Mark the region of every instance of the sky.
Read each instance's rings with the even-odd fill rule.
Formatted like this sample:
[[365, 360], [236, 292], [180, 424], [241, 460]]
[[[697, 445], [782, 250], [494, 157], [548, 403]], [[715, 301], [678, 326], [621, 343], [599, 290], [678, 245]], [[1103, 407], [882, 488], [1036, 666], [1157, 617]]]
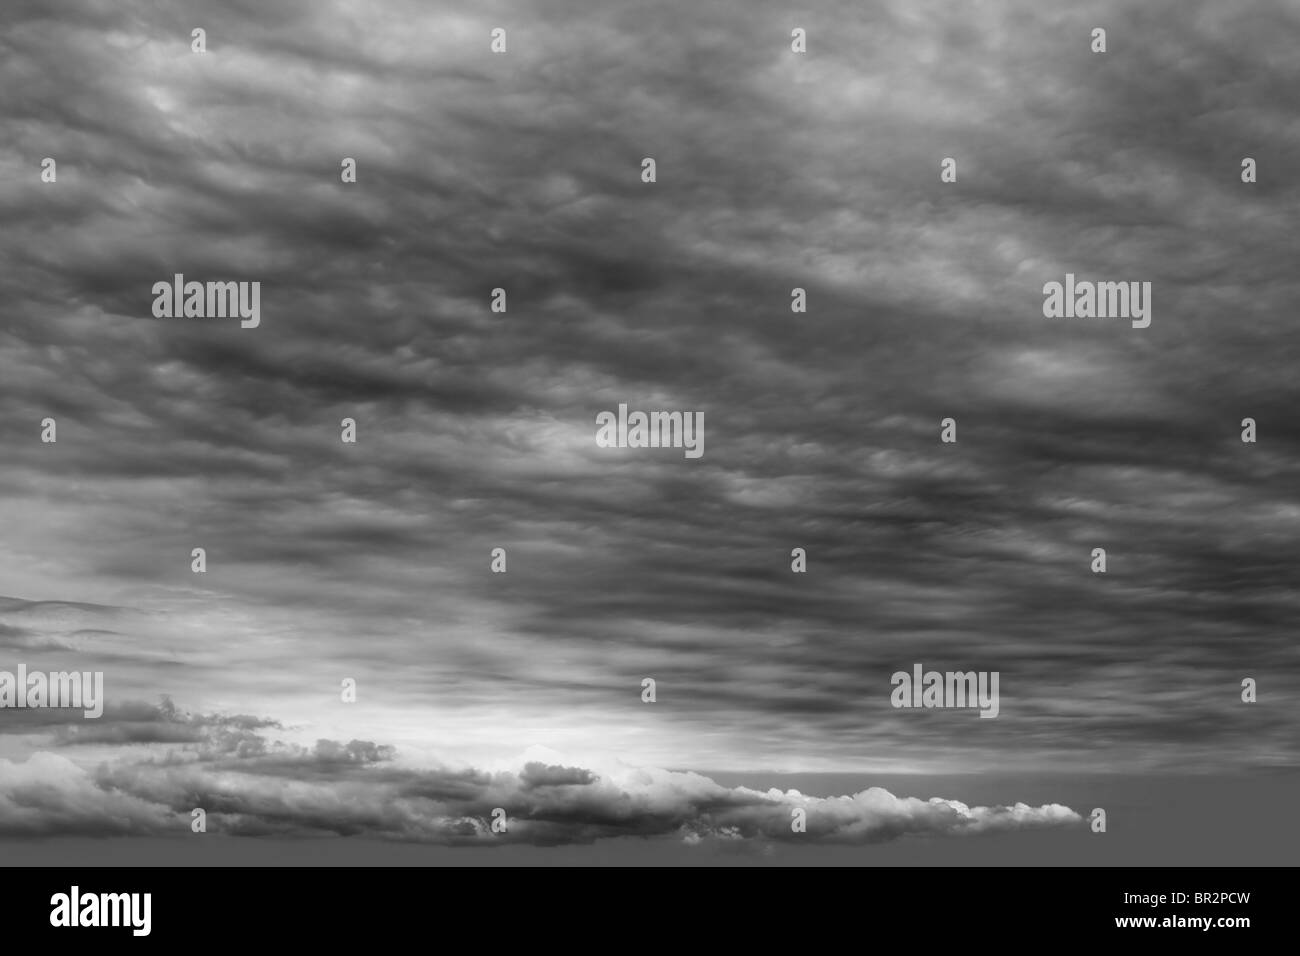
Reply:
[[[189, 831], [191, 807], [205, 806], [216, 831], [256, 836], [341, 834], [450, 845], [505, 839], [547, 847], [622, 836], [789, 841], [791, 809], [809, 810], [808, 835], [827, 844], [1085, 826], [1070, 792], [969, 803], [958, 777], [916, 796], [869, 788], [817, 795], [714, 775], [846, 774], [1255, 773], [1295, 768], [1300, 477], [1295, 254], [1297, 3], [707, 3], [302, 3], [7, 3], [0, 15], [0, 670], [103, 670], [107, 711], [96, 721], [57, 711], [0, 711], [0, 837], [156, 836]], [[1000, 713], [892, 708], [890, 675], [924, 668], [1000, 673]], [[153, 284], [185, 278], [261, 282], [261, 324], [153, 316]], [[702, 411], [705, 453], [597, 446], [597, 414], [618, 408]], [[1151, 282], [1152, 323], [1043, 316], [1044, 283], [1080, 279]], [[485, 829], [495, 806], [509, 807], [509, 834]], [[1092, 28], [1107, 29], [1107, 52], [1091, 52]], [[807, 573], [791, 572], [791, 549], [806, 549]], [[1257, 161], [1258, 181], [1242, 183], [1242, 157]], [[357, 422], [356, 444], [340, 441], [341, 419]], [[507, 573], [491, 572], [492, 549], [506, 549]], [[57, 182], [41, 181], [42, 158], [57, 160]]]

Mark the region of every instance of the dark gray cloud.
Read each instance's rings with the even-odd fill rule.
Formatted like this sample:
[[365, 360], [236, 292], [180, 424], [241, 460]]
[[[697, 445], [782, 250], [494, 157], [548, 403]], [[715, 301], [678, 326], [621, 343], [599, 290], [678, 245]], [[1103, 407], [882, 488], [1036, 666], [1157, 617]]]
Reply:
[[581, 786], [592, 784], [596, 778], [590, 771], [580, 768], [546, 765], [539, 762], [531, 762], [526, 764], [520, 776], [520, 782], [526, 788], [530, 789], [542, 787]]
[[[234, 750], [220, 759], [261, 759], [260, 781], [382, 773], [391, 762], [360, 740], [459, 753], [475, 769], [537, 746], [597, 751], [641, 765], [778, 769], [1060, 767], [1123, 769], [1295, 765], [1300, 457], [1293, 241], [1297, 164], [1295, 6], [1272, 4], [876, 5], [570, 3], [535, 12], [498, 2], [458, 11], [445, 4], [88, 4], [53, 15], [46, 4], [8, 3], [0, 16], [1, 407], [0, 576], [9, 595], [83, 602], [0, 605], [0, 665], [103, 668], [110, 704], [166, 693], [200, 713], [266, 713], [298, 738], [264, 753], [257, 727], [121, 718], [59, 731], [67, 751], [137, 742]], [[1001, 671], [1001, 715], [892, 710], [889, 674], [913, 665]], [[1041, 285], [1065, 274], [1152, 282], [1153, 325], [1043, 319]], [[173, 275], [263, 282], [262, 327], [151, 317], [151, 285]], [[705, 412], [705, 455], [596, 448], [595, 414], [619, 405]], [[495, 784], [467, 775], [392, 781], [395, 792], [462, 811]], [[232, 788], [230, 818], [273, 829], [294, 810], [278, 790], [246, 808]], [[595, 788], [524, 768], [512, 786], [538, 801]], [[0, 713], [1, 741], [36, 739], [44, 718]], [[389, 832], [380, 804], [360, 803], [355, 827]], [[765, 830], [746, 806], [729, 808], [722, 826]], [[491, 27], [508, 29], [508, 55], [488, 54]], [[1088, 52], [1091, 27], [1108, 28], [1109, 53]], [[789, 53], [791, 27], [808, 29], [808, 55]], [[58, 444], [38, 442], [42, 417], [58, 418]], [[809, 573], [790, 574], [790, 548], [807, 548]], [[1239, 182], [1241, 157], [1259, 160], [1259, 183]], [[1241, 678], [1259, 680], [1259, 704], [1239, 702]], [[190, 29], [206, 28], [210, 53], [189, 53]], [[58, 158], [58, 184], [38, 181], [43, 156]], [[358, 159], [358, 183], [339, 183], [341, 157]], [[508, 549], [508, 574], [489, 573], [491, 548]], [[1108, 574], [1089, 573], [1091, 548], [1108, 549]], [[342, 417], [357, 419], [359, 444], [339, 443]], [[938, 442], [944, 416], [958, 419], [958, 443]], [[358, 680], [358, 704], [339, 703], [342, 678]], [[658, 160], [656, 185], [639, 182], [642, 156]], [[789, 312], [794, 286], [808, 290], [809, 313]], [[1258, 444], [1238, 440], [1245, 416], [1259, 421]], [[208, 549], [208, 573], [190, 573], [194, 546]], [[509, 312], [488, 311], [494, 287], [508, 290]], [[945, 156], [958, 160], [958, 183], [938, 181]], [[639, 701], [645, 676], [658, 680], [657, 704]]]
[[[262, 752], [266, 744], [257, 732], [264, 728], [280, 727], [278, 722], [246, 715], [202, 715], [182, 712], [170, 699], [164, 698], [160, 705], [155, 706], [133, 701], [106, 706], [103, 717], [92, 720], [70, 718], [65, 714], [58, 725], [56, 741], [63, 746], [99, 744], [200, 744], [205, 752], [245, 754]], [[340, 756], [350, 757], [351, 751], [341, 751]], [[43, 711], [52, 715], [58, 711]]]

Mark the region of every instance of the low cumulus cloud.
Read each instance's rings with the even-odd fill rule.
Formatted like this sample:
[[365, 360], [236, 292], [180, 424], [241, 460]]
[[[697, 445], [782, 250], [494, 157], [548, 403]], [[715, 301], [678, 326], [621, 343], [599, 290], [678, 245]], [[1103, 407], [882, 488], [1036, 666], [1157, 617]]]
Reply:
[[[1078, 824], [1080, 815], [1062, 805], [969, 806], [954, 799], [900, 797], [878, 787], [845, 796], [811, 797], [798, 791], [724, 786], [699, 773], [617, 765], [597, 770], [529, 759], [513, 771], [411, 766], [399, 760], [394, 748], [367, 741], [318, 740], [314, 748], [267, 739], [260, 731], [275, 724], [252, 717], [187, 714], [168, 701], [158, 707], [132, 706], [107, 715], [93, 737], [99, 743], [127, 744], [93, 767], [45, 749], [21, 761], [0, 760], [0, 836], [97, 835], [163, 835], [188, 833], [193, 808], [205, 809], [209, 830], [235, 835], [356, 836], [450, 845], [495, 841], [547, 845], [582, 843], [618, 836], [675, 837], [693, 844], [709, 838], [854, 844], [878, 842], [913, 834], [954, 835]], [[493, 810], [505, 809], [508, 830], [492, 832]], [[802, 811], [807, 832], [794, 833], [795, 811]], [[60, 733], [64, 743], [77, 737]]]

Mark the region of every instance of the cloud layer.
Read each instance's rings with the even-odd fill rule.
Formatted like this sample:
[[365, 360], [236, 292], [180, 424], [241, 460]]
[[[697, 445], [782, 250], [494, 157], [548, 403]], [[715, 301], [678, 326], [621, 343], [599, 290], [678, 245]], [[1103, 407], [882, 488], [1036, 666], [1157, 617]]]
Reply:
[[[194, 734], [194, 743], [145, 751], [124, 749], [92, 770], [56, 752], [38, 751], [25, 761], [0, 760], [0, 837], [64, 835], [131, 836], [181, 835], [189, 831], [194, 808], [203, 808], [210, 831], [242, 836], [354, 836], [451, 845], [519, 842], [537, 845], [581, 843], [617, 836], [677, 836], [689, 843], [725, 839], [851, 844], [879, 842], [907, 835], [956, 835], [1079, 824], [1080, 816], [1062, 805], [970, 807], [955, 800], [900, 798], [879, 787], [835, 798], [810, 797], [798, 792], [725, 787], [698, 773], [620, 766], [604, 772], [531, 760], [514, 772], [490, 772], [469, 768], [415, 768], [397, 763], [393, 749], [357, 739], [346, 744], [322, 739], [310, 748], [265, 739], [252, 718], [183, 714], [169, 702], [157, 708], [130, 707], [104, 721], [109, 728], [128, 728], [135, 742], [172, 742]], [[505, 831], [492, 830], [497, 808], [504, 810]], [[97, 741], [122, 739], [102, 732]]]
[[[226, 728], [249, 749], [235, 766], [317, 760], [314, 739], [366, 740], [486, 767], [535, 745], [648, 766], [703, 769], [1222, 768], [1297, 764], [1300, 446], [1294, 210], [1300, 207], [1295, 4], [830, 3], [796, 13], [785, 3], [474, 3], [104, 3], [65, 8], [11, 1], [0, 12], [0, 309], [0, 527], [0, 667], [104, 669], [111, 707], [168, 693], [191, 709], [263, 715], [311, 757], [258, 752], [261, 726]], [[889, 676], [913, 665], [1001, 672], [1001, 715], [892, 710]], [[1153, 325], [1043, 319], [1041, 287], [1065, 275], [1153, 282]], [[151, 284], [174, 275], [262, 282], [262, 325], [152, 318]], [[704, 411], [706, 455], [596, 448], [596, 414], [619, 406]], [[718, 794], [692, 777], [645, 784], [678, 796], [636, 816], [672, 828], [700, 820], [768, 832], [790, 800]], [[143, 826], [171, 820], [187, 787], [239, 770], [205, 764], [114, 769]], [[198, 743], [193, 725], [147, 717], [61, 731], [93, 745]], [[398, 783], [361, 788], [357, 827], [440, 827]], [[250, 827], [328, 817], [310, 786], [229, 810]], [[8, 772], [41, 746], [32, 715], [0, 714]], [[896, 812], [867, 796], [818, 815], [836, 833]], [[991, 814], [909, 804], [900, 818], [944, 829]], [[519, 767], [502, 792], [540, 811], [555, 790]], [[75, 804], [101, 785], [43, 756]], [[563, 785], [603, 806], [627, 785], [604, 778]], [[388, 764], [333, 756], [371, 781]], [[1093, 26], [1108, 28], [1109, 53], [1088, 51]], [[1240, 703], [1241, 678], [1259, 680], [1259, 704]], [[494, 26], [508, 29], [508, 54], [488, 53]], [[790, 53], [791, 27], [808, 29], [808, 54]], [[1089, 573], [1092, 548], [1108, 549], [1108, 574]], [[339, 442], [341, 418], [358, 421], [358, 445]], [[958, 419], [958, 443], [938, 442], [943, 417]], [[1259, 182], [1240, 183], [1241, 157], [1258, 160]], [[493, 547], [508, 550], [508, 574], [488, 571]], [[807, 289], [809, 313], [790, 313], [793, 287]], [[58, 419], [58, 443], [38, 441], [45, 416]], [[1245, 416], [1258, 420], [1259, 443], [1238, 440]], [[790, 573], [793, 547], [807, 549], [808, 574]], [[340, 183], [342, 157], [358, 160], [358, 182]], [[339, 703], [341, 679], [357, 680], [357, 704]], [[208, 54], [190, 53], [192, 28], [207, 30]], [[640, 183], [644, 156], [658, 160], [658, 183]], [[45, 156], [58, 159], [58, 183], [38, 179]], [[640, 702], [642, 678], [658, 680], [657, 704]], [[508, 290], [508, 313], [488, 311], [495, 287]], [[951, 156], [959, 181], [940, 183], [939, 160]], [[193, 547], [207, 549], [207, 573], [190, 572]], [[452, 821], [484, 793], [447, 806]]]

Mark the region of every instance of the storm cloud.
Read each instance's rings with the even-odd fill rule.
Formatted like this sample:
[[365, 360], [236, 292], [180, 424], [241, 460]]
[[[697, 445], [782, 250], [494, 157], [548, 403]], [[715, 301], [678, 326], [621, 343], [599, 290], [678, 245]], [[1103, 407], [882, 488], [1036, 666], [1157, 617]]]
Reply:
[[[0, 827], [6, 833], [182, 832], [199, 804], [229, 833], [360, 833], [429, 842], [482, 840], [492, 806], [509, 810], [509, 840], [575, 842], [617, 834], [785, 837], [794, 807], [808, 808], [808, 837], [847, 842], [1075, 821], [1073, 810], [902, 799], [876, 788], [834, 799], [718, 786], [707, 770], [1248, 769], [1296, 766], [1300, 533], [1300, 389], [1293, 243], [1300, 155], [1295, 4], [832, 3], [797, 11], [782, 3], [474, 3], [82, 3], [71, 9], [18, 0], [0, 10], [0, 527], [0, 668], [103, 670], [109, 709], [100, 723], [33, 711], [0, 711]], [[1001, 712], [893, 710], [890, 674], [913, 667], [1000, 672]], [[1152, 283], [1153, 323], [1044, 318], [1042, 287], [1067, 275]], [[151, 286], [174, 276], [261, 282], [261, 324], [153, 317]], [[704, 412], [706, 453], [597, 447], [596, 415], [619, 406]], [[518, 758], [532, 747], [573, 755], [572, 764]], [[1108, 53], [1089, 51], [1092, 27], [1108, 29]], [[491, 28], [508, 30], [507, 54], [489, 52]], [[807, 29], [808, 53], [791, 53], [791, 28]], [[1240, 702], [1245, 677], [1259, 682], [1258, 704]], [[491, 573], [492, 548], [507, 550], [508, 573]], [[41, 182], [42, 158], [57, 159], [58, 182]], [[1258, 161], [1258, 183], [1240, 181], [1245, 156]], [[791, 573], [792, 549], [807, 550], [807, 574]], [[1258, 443], [1240, 441], [1243, 418], [1257, 420]], [[357, 444], [339, 441], [343, 418], [357, 422]], [[957, 442], [938, 440], [944, 418], [957, 419]], [[1096, 547], [1107, 549], [1107, 574], [1089, 571]], [[357, 160], [357, 182], [340, 181], [342, 158]], [[956, 159], [957, 182], [939, 181], [943, 158]], [[657, 160], [657, 182], [641, 182], [642, 158]], [[57, 420], [57, 443], [40, 441], [44, 418]], [[258, 714], [205, 723], [186, 714]]]

